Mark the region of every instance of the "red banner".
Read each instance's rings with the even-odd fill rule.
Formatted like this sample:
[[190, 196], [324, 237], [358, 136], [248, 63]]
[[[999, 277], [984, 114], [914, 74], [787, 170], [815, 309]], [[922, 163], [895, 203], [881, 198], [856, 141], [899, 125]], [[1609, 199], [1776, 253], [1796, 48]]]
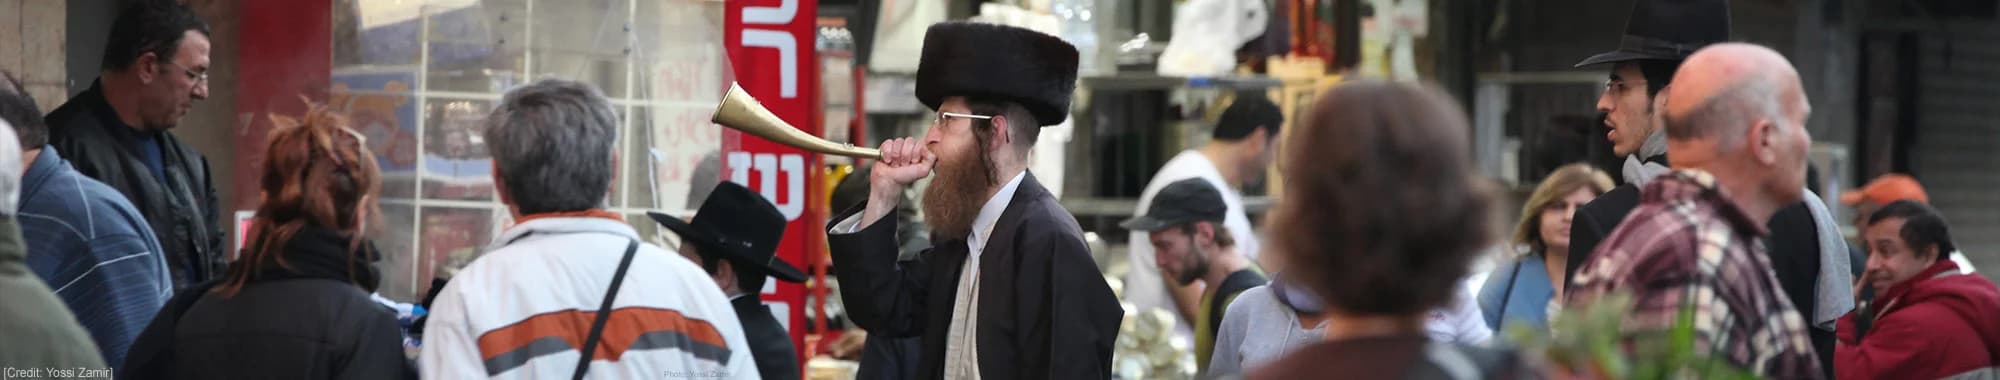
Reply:
[[[816, 0], [733, 0], [726, 2], [724, 40], [733, 75], [744, 90], [785, 121], [809, 134], [821, 135], [818, 60], [815, 53], [816, 27]], [[722, 139], [722, 174], [724, 178], [761, 193], [789, 219], [786, 234], [778, 249], [778, 258], [803, 270], [809, 270], [807, 258], [824, 251], [821, 227], [824, 219], [820, 156], [724, 128]], [[762, 299], [788, 328], [802, 366], [805, 359], [805, 294], [804, 285], [771, 280], [762, 292]]]

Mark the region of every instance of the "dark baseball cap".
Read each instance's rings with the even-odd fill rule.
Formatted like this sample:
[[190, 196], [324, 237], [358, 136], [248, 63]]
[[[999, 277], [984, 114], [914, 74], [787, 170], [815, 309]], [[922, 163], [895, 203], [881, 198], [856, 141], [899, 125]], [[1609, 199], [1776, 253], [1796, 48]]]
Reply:
[[1198, 221], [1221, 222], [1225, 218], [1227, 206], [1218, 189], [1203, 178], [1189, 178], [1170, 183], [1155, 194], [1146, 214], [1123, 221], [1120, 226], [1132, 231], [1153, 231]]

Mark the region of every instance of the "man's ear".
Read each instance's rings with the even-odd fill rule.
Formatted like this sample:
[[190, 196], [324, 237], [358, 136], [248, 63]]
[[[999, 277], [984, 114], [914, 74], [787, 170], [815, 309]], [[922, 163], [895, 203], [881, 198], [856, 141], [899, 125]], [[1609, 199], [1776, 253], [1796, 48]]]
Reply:
[[1779, 126], [1766, 117], [1750, 127], [1749, 144], [1746, 148], [1750, 149], [1758, 162], [1765, 165], [1775, 165], [1778, 161], [1778, 154], [1776, 147], [1780, 144], [1779, 140], [1783, 132], [1779, 131]]
[[1012, 133], [1011, 124], [1012, 120], [1009, 120], [1004, 113], [1002, 114], [993, 116], [993, 118], [989, 120], [991, 125], [995, 130], [993, 135], [994, 137], [990, 142], [992, 145], [988, 151], [998, 151], [1010, 145], [1013, 138]]
[[606, 194], [607, 201], [610, 197], [618, 192], [619, 180], [622, 175], [620, 168], [620, 160], [616, 146], [609, 155], [611, 168], [613, 168]]
[[496, 195], [503, 204], [513, 204], [511, 196], [504, 181], [500, 166], [496, 160], [489, 159], [489, 167], [493, 168], [491, 175], [494, 190]]
[[1205, 241], [1213, 243], [1215, 236], [1215, 230], [1216, 226], [1214, 223], [1206, 222], [1199, 222], [1195, 224], [1196, 229], [1195, 233], [1198, 241]]
[[1268, 126], [1258, 126], [1247, 135], [1243, 141], [1253, 143], [1252, 146], [1257, 147], [1254, 149], [1249, 149], [1246, 153], [1253, 155], [1261, 155], [1264, 151], [1272, 149], [1275, 142], [1270, 137]]
[[737, 283], [736, 274], [733, 267], [733, 263], [727, 259], [718, 259], [715, 273], [711, 276], [719, 287], [726, 290]]
[[142, 83], [150, 84], [158, 78], [159, 58], [157, 54], [150, 52], [145, 52], [134, 61], [133, 67]]

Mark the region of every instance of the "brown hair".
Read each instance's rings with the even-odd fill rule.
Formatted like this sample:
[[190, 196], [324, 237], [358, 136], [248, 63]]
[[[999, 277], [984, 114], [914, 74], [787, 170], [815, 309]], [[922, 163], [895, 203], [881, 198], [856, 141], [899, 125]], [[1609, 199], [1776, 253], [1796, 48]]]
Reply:
[[[273, 115], [272, 120], [277, 126], [269, 136], [260, 184], [264, 197], [256, 212], [256, 220], [249, 233], [251, 243], [242, 251], [237, 263], [229, 266], [226, 281], [216, 290], [226, 296], [234, 294], [247, 284], [256, 270], [272, 259], [280, 266], [286, 265], [281, 251], [289, 240], [308, 224], [328, 229], [352, 238], [349, 251], [356, 251], [361, 246], [368, 219], [375, 215], [375, 198], [380, 186], [379, 169], [362, 136], [348, 128], [346, 118], [321, 105], [312, 104], [302, 119]], [[370, 265], [362, 260], [349, 260], [349, 265]]]
[[1512, 244], [1529, 247], [1531, 253], [1542, 253], [1546, 248], [1545, 243], [1538, 232], [1541, 212], [1552, 204], [1568, 194], [1582, 188], [1590, 189], [1594, 195], [1600, 195], [1608, 191], [1613, 187], [1611, 179], [1603, 171], [1584, 163], [1572, 163], [1558, 168], [1547, 176], [1537, 187], [1524, 204], [1512, 237]]
[[1341, 83], [1321, 94], [1287, 143], [1308, 149], [1287, 149], [1280, 168], [1285, 177], [1282, 205], [1270, 215], [1272, 248], [1289, 263], [1287, 272], [1312, 287], [1333, 310], [1360, 315], [1415, 315], [1451, 300], [1477, 251], [1485, 248], [1496, 234], [1493, 184], [1477, 177], [1469, 157], [1468, 123], [1464, 111], [1447, 94], [1417, 85], [1368, 80]]
[[1196, 233], [1196, 225], [1200, 223], [1207, 223], [1212, 226], [1213, 234], [1212, 241], [1219, 247], [1227, 248], [1231, 247], [1235, 247], [1236, 241], [1231, 231], [1221, 221], [1198, 221], [1180, 225], [1178, 228], [1182, 233], [1192, 236]]

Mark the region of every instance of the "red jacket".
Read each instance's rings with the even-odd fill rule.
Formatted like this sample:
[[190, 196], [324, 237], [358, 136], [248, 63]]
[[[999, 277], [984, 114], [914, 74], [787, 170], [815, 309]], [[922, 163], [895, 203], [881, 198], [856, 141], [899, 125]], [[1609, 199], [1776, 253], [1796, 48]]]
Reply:
[[1961, 274], [1954, 262], [1942, 259], [1911, 279], [1893, 286], [1876, 299], [1875, 319], [1870, 330], [1856, 337], [1855, 312], [1839, 319], [1837, 329], [1839, 338], [1834, 363], [1837, 379], [1937, 379], [2000, 365], [2000, 290], [1992, 282], [1974, 274]]

